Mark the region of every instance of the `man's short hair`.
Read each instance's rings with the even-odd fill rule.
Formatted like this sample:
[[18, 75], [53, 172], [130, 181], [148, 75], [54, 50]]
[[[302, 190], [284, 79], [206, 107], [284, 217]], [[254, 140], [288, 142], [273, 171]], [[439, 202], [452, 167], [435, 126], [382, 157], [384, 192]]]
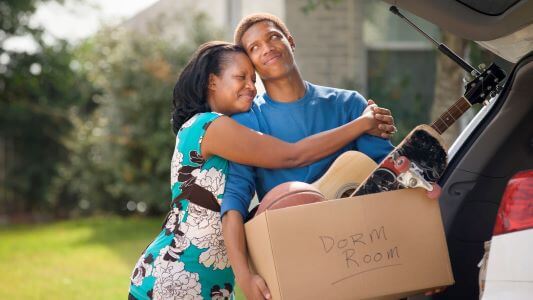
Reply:
[[241, 41], [244, 34], [250, 27], [259, 22], [265, 21], [269, 21], [273, 23], [285, 36], [287, 38], [291, 36], [290, 32], [287, 27], [282, 20], [275, 16], [271, 14], [265, 13], [256, 13], [247, 16], [242, 19], [235, 30], [234, 37], [234, 43], [238, 45], [243, 46]]

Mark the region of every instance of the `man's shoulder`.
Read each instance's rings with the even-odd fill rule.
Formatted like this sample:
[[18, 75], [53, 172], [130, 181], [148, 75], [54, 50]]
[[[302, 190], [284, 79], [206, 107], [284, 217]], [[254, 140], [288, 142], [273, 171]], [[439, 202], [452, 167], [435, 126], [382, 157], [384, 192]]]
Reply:
[[256, 96], [252, 103], [252, 105], [248, 111], [232, 115], [231, 118], [233, 119], [242, 125], [246, 126], [253, 129], [258, 129], [258, 117], [261, 112], [261, 106], [265, 103], [264, 99], [260, 96]]
[[243, 125], [248, 126], [248, 123], [251, 123], [256, 117], [251, 108], [249, 111], [232, 115], [231, 118], [239, 123]]
[[366, 102], [363, 96], [358, 92], [354, 90], [351, 90], [326, 86], [317, 85], [317, 84], [308, 83], [310, 88], [314, 90], [313, 91], [314, 97], [324, 99], [334, 99], [340, 101], [340, 102], [351, 101], [361, 102], [362, 101]]

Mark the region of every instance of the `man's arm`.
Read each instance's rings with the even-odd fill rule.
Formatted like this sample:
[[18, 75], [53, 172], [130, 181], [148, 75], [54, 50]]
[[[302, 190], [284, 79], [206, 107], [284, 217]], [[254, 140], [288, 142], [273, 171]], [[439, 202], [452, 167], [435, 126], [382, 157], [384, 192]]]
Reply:
[[242, 215], [243, 219], [246, 219], [248, 215], [248, 209], [251, 201], [255, 193], [255, 171], [253, 167], [236, 163], [229, 161], [228, 172], [226, 179], [225, 190], [221, 205], [221, 216], [223, 217], [225, 213], [231, 210], [236, 210]]
[[252, 272], [251, 271], [248, 266], [248, 256], [242, 215], [238, 211], [231, 210], [226, 213], [223, 218], [222, 223], [224, 239], [228, 255], [237, 283], [244, 293], [247, 299], [270, 299], [270, 293], [266, 283], [260, 276]]
[[222, 223], [222, 231], [228, 255], [237, 283], [241, 288], [248, 299], [270, 299], [270, 294], [266, 284], [262, 278], [256, 274], [252, 273], [248, 265], [248, 254], [246, 244], [246, 239], [244, 229], [244, 221], [247, 217], [249, 204], [255, 192], [254, 171], [252, 167], [230, 162], [229, 167], [224, 196], [221, 207]]

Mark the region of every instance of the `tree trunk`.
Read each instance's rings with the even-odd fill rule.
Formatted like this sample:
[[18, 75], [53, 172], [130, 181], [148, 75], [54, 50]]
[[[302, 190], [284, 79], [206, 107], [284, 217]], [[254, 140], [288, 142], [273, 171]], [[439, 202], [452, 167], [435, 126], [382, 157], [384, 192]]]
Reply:
[[[434, 121], [457, 101], [463, 94], [463, 84], [462, 79], [464, 76], [464, 71], [454, 62], [442, 53], [437, 53], [437, 59], [435, 91], [435, 96], [431, 111], [430, 120]], [[464, 58], [466, 53], [467, 41], [451, 34], [443, 31], [442, 36], [443, 44], [446, 45], [459, 56]], [[442, 134], [443, 139], [448, 147], [453, 143], [460, 133], [460, 121], [458, 120]]]

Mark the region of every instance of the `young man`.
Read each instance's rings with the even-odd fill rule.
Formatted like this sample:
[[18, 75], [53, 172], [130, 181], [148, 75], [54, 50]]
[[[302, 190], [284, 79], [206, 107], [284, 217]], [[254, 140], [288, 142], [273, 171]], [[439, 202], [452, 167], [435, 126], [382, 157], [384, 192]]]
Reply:
[[[303, 80], [294, 59], [295, 43], [284, 23], [276, 17], [268, 14], [255, 14], [244, 18], [238, 26], [235, 33], [235, 43], [244, 47], [265, 86], [266, 93], [256, 98], [250, 112], [233, 116], [236, 121], [254, 130], [268, 134], [289, 142], [295, 142], [310, 135], [337, 127], [359, 117], [369, 103], [358, 92], [318, 86]], [[394, 148], [388, 139], [395, 130], [393, 118], [388, 110], [376, 107], [374, 111], [376, 119], [383, 123], [379, 125], [380, 132], [371, 132], [382, 137], [365, 134], [337, 153], [305, 167], [275, 170], [257, 168], [231, 163], [221, 210], [224, 236], [229, 258], [238, 283], [248, 299], [270, 299], [269, 291], [263, 279], [249, 270], [248, 266], [243, 223], [247, 217], [249, 204], [256, 190], [260, 199], [271, 189], [277, 185], [289, 181], [301, 181], [310, 183], [318, 179], [341, 153], [348, 150], [357, 150], [366, 154], [378, 163]]]

